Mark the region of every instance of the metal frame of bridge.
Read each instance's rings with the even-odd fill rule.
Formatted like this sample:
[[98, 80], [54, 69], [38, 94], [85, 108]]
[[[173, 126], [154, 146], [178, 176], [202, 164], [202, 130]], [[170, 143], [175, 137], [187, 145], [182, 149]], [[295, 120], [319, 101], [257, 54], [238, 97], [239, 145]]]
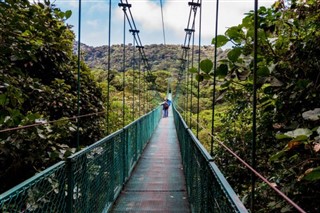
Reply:
[[[0, 195], [0, 212], [39, 212], [72, 213], [107, 212], [111, 211], [118, 212], [122, 211], [135, 212], [143, 211], [148, 212], [174, 212], [178, 211], [189, 212], [248, 212], [245, 208], [215, 164], [210, 156], [186, 125], [178, 111], [172, 110], [170, 118], [163, 118], [158, 126], [161, 114], [159, 107], [120, 130], [69, 157], [66, 161], [62, 161], [29, 179], [8, 191]], [[130, 196], [131, 201], [124, 196]], [[153, 135], [148, 145], [151, 135]], [[180, 158], [179, 148], [181, 152]]]

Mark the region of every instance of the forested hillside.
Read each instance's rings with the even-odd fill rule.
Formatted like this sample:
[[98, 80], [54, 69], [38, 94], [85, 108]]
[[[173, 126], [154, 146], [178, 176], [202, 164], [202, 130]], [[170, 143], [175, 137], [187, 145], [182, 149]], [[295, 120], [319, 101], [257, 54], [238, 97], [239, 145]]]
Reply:
[[[176, 72], [180, 70], [182, 51], [181, 45], [160, 45], [155, 44], [151, 45], [145, 45], [144, 50], [147, 59], [151, 70], [163, 70], [167, 71]], [[107, 69], [107, 64], [108, 46], [94, 47], [88, 46], [82, 43], [81, 47], [83, 51], [83, 58], [87, 65], [92, 68], [98, 68]], [[123, 45], [111, 45], [111, 70], [121, 70], [123, 66]], [[132, 46], [132, 44], [128, 44], [126, 47], [126, 66], [129, 70], [134, 62], [137, 67], [139, 59], [139, 55], [137, 49]], [[213, 46], [201, 46], [201, 58], [212, 58], [213, 56], [214, 50]], [[195, 46], [194, 59], [195, 63], [197, 61], [198, 57], [199, 50], [198, 46]], [[219, 49], [219, 55], [223, 51]], [[191, 60], [191, 54], [190, 57]]]

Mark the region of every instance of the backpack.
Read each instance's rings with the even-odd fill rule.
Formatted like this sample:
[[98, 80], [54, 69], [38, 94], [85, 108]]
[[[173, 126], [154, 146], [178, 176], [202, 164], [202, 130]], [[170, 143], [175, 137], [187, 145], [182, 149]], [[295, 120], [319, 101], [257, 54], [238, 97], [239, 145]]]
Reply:
[[169, 107], [169, 105], [166, 101], [163, 105], [164, 109], [168, 109]]

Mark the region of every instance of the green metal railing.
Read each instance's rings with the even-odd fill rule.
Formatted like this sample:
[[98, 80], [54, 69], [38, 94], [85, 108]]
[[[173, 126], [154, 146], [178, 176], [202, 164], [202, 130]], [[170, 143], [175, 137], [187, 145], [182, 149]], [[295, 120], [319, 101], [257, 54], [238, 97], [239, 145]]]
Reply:
[[223, 213], [236, 212], [248, 212], [214, 162], [213, 159], [188, 127], [179, 113], [173, 108], [175, 124], [180, 145], [181, 153], [186, 181], [189, 200], [192, 210], [192, 212], [219, 212]]
[[76, 213], [107, 212], [119, 194], [124, 184], [130, 175], [132, 170], [140, 157], [144, 148], [149, 140], [161, 117], [161, 107], [158, 108], [147, 114], [120, 130], [106, 137], [92, 145], [68, 157], [66, 161], [62, 161], [52, 166], [6, 192], [0, 195], [0, 213], [27, 212], [32, 212]]

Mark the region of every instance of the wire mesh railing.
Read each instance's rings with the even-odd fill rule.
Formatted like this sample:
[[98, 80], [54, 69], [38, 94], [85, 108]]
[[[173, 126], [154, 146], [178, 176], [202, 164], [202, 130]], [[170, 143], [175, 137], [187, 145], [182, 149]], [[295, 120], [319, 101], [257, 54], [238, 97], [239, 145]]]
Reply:
[[219, 212], [223, 213], [240, 212], [248, 212], [216, 165], [210, 155], [187, 126], [179, 112], [177, 112], [175, 108], [173, 108], [175, 124], [180, 145], [181, 153], [189, 198], [189, 201], [193, 212]]
[[41, 212], [70, 213], [74, 212], [79, 213], [86, 212], [107, 212], [118, 196], [125, 182], [130, 175], [142, 152], [158, 123], [161, 117], [161, 107], [158, 108], [143, 116], [138, 119], [124, 128], [108, 136], [67, 158], [67, 161], [62, 161], [52, 166], [6, 192], [0, 195], [0, 213], [23, 212]]
[[60, 162], [43, 171], [8, 191], [0, 195], [0, 212], [4, 213], [21, 212], [54, 212], [61, 213], [65, 212], [66, 208], [66, 204], [65, 195], [67, 183], [66, 174], [66, 166], [65, 162]]

